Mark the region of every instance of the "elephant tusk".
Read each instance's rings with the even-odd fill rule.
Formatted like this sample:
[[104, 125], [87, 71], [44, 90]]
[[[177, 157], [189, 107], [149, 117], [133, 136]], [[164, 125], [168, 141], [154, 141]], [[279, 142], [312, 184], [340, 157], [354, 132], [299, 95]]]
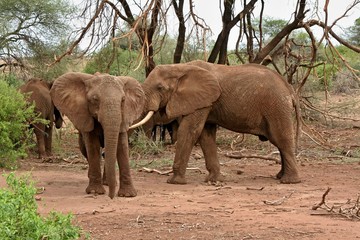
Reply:
[[155, 111], [149, 111], [147, 115], [146, 115], [144, 119], [137, 123], [129, 127], [129, 129], [133, 129], [138, 127], [144, 124], [153, 116], [154, 112]]

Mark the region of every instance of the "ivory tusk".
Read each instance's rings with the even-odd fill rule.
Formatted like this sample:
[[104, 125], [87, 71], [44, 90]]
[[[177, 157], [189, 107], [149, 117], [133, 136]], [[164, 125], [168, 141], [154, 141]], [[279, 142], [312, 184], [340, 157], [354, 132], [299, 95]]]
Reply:
[[149, 111], [147, 115], [146, 115], [144, 119], [137, 123], [129, 127], [129, 129], [133, 129], [138, 127], [144, 124], [153, 116], [154, 112], [155, 111]]

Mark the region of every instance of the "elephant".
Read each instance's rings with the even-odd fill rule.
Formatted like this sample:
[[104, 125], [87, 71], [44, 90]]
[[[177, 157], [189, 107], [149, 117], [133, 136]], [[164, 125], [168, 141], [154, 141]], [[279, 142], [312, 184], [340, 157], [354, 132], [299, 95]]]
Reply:
[[24, 84], [20, 86], [19, 91], [24, 94], [29, 96], [25, 99], [29, 102], [34, 102], [35, 106], [35, 112], [39, 114], [39, 117], [49, 121], [49, 124], [39, 123], [35, 123], [30, 126], [34, 128], [34, 132], [36, 136], [37, 144], [38, 156], [39, 158], [50, 157], [52, 154], [52, 136], [53, 124], [55, 123], [56, 128], [61, 128], [63, 121], [61, 114], [56, 107], [55, 108], [50, 95], [50, 90], [52, 83], [39, 78], [31, 78]]
[[281, 183], [297, 183], [301, 181], [299, 175], [295, 158], [295, 136], [293, 126], [293, 111], [295, 107], [297, 123], [296, 132], [299, 133], [300, 124], [299, 119], [300, 110], [292, 86], [276, 72], [264, 66], [256, 64], [246, 64], [235, 66], [228, 66], [196, 60], [188, 63], [162, 65], [156, 66], [143, 83], [143, 88], [147, 97], [147, 103], [144, 108], [144, 116], [148, 112], [144, 119], [131, 127], [137, 127], [145, 123], [154, 112], [164, 111], [169, 119], [181, 117], [177, 134], [177, 142], [172, 174], [166, 182], [173, 184], [186, 184], [185, 174], [191, 151], [195, 143], [199, 143], [204, 155], [206, 168], [209, 173], [205, 181], [215, 182], [224, 180], [220, 172], [220, 164], [217, 156], [216, 139], [217, 126], [241, 133], [245, 133], [259, 136], [260, 140], [264, 141], [268, 140], [279, 149], [281, 157], [281, 168], [277, 176]]
[[94, 75], [76, 72], [70, 72], [60, 76], [55, 80], [50, 92], [51, 96], [56, 107], [68, 117], [80, 134], [79, 142], [83, 141], [84, 145], [80, 147], [83, 155], [86, 151], [86, 155], [89, 166], [88, 173], [89, 183], [86, 189], [86, 193], [104, 194], [106, 192], [102, 182], [101, 165], [101, 146], [105, 147], [106, 151], [105, 157], [104, 170], [109, 188], [109, 196], [112, 200], [115, 196], [116, 180], [116, 173], [115, 169], [117, 161], [119, 168], [119, 180], [120, 184], [117, 195], [121, 197], [135, 197], [137, 193], [134, 187], [130, 172], [129, 160], [128, 129], [133, 122], [140, 117], [145, 100], [145, 95], [139, 82], [134, 78], [123, 76], [113, 76], [106, 74], [98, 74]]

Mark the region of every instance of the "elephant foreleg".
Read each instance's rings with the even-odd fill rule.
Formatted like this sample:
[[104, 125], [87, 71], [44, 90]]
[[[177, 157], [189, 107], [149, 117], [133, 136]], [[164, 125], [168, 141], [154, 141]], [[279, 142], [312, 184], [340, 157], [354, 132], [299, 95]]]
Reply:
[[123, 197], [135, 197], [137, 194], [136, 189], [134, 188], [130, 172], [129, 157], [128, 137], [126, 132], [124, 133], [120, 133], [119, 138], [117, 152], [117, 159], [119, 167], [120, 176], [119, 177], [120, 186], [119, 187], [118, 196]]
[[211, 108], [203, 108], [191, 114], [184, 116], [181, 121], [178, 129], [177, 138], [177, 144], [173, 166], [173, 174], [167, 181], [168, 183], [175, 184], [186, 184], [185, 174], [188, 163], [192, 149], [199, 137], [202, 131]]
[[105, 189], [102, 184], [101, 163], [100, 142], [98, 136], [93, 132], [82, 133], [82, 137], [84, 141], [85, 145], [87, 158], [89, 166], [88, 172], [89, 184], [87, 188], [86, 189], [86, 193], [90, 193], [103, 194], [106, 192]]
[[223, 181], [222, 177], [220, 173], [220, 166], [217, 155], [216, 138], [216, 124], [205, 124], [205, 126], [200, 136], [199, 141], [201, 147], [204, 154], [205, 161], [207, 170], [209, 171], [209, 175], [206, 177], [205, 181], [208, 182], [212, 182]]

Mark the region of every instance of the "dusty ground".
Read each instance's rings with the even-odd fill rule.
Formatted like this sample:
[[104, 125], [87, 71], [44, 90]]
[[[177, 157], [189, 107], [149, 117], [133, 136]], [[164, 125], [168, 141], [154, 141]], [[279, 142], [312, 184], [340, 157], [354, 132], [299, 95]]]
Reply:
[[[226, 181], [220, 186], [213, 186], [203, 182], [206, 172], [201, 151], [197, 146], [193, 151], [189, 167], [195, 168], [187, 171], [188, 185], [171, 185], [166, 183], [167, 175], [142, 171], [142, 165], [164, 171], [169, 169], [174, 153], [174, 146], [167, 146], [162, 154], [142, 156], [133, 153], [132, 164], [137, 165], [131, 172], [139, 195], [134, 198], [116, 198], [111, 200], [105, 195], [100, 196], [86, 195], [84, 191], [87, 184], [87, 165], [77, 148], [76, 132], [65, 130], [57, 138], [55, 146], [56, 157], [46, 163], [34, 158], [23, 159], [18, 173], [31, 170], [38, 187], [44, 187], [45, 191], [38, 195], [39, 212], [45, 214], [51, 210], [74, 213], [76, 222], [95, 239], [322, 239], [360, 239], [360, 220], [347, 213], [339, 214], [340, 205], [343, 210], [359, 208], [359, 203], [355, 202], [360, 193], [360, 122], [337, 120], [324, 123], [324, 118], [320, 116], [321, 121], [308, 124], [326, 139], [330, 147], [319, 146], [320, 140], [312, 134], [313, 141], [303, 133], [300, 143], [298, 160], [302, 183], [291, 185], [280, 184], [273, 176], [279, 171], [280, 166], [271, 161], [256, 158], [242, 159], [234, 159], [226, 157], [226, 153], [233, 151], [230, 147], [232, 140], [236, 139], [238, 134], [221, 129], [218, 136], [219, 156]], [[233, 146], [236, 151], [242, 150], [243, 154], [255, 154], [264, 156], [274, 151], [274, 147], [268, 142], [262, 143], [254, 137], [246, 135], [243, 141]], [[352, 105], [353, 100], [339, 95], [334, 101], [337, 107], [332, 113], [353, 118], [358, 117], [359, 107]], [[321, 202], [323, 194], [330, 187], [331, 189], [325, 198], [327, 206], [334, 207], [333, 212], [329, 212], [322, 208], [312, 210], [313, 206]], [[1, 177], [0, 185], [4, 186], [4, 181]]]

